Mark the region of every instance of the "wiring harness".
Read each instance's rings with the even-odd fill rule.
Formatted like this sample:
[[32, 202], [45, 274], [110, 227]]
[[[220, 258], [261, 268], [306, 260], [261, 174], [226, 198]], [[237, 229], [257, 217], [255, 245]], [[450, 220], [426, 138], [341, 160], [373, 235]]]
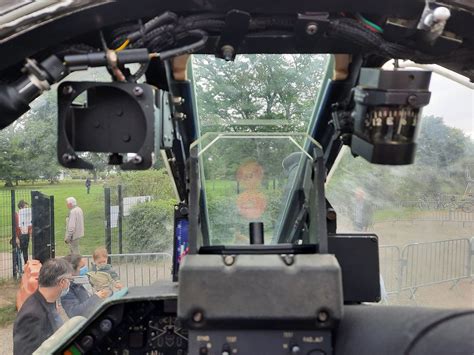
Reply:
[[[154, 57], [164, 61], [180, 55], [193, 53], [205, 47], [209, 37], [220, 37], [226, 26], [226, 14], [207, 13], [188, 16], [179, 16], [172, 12], [166, 12], [145, 22], [139, 21], [135, 23], [126, 24], [114, 29], [105, 36], [101, 33], [102, 46], [104, 51], [112, 51], [119, 52], [132, 49], [136, 50], [145, 48], [151, 53], [150, 58]], [[408, 59], [420, 63], [430, 63], [434, 62], [446, 64], [469, 60], [474, 56], [473, 49], [464, 49], [455, 51], [442, 55], [427, 54], [416, 49], [415, 44], [407, 45], [391, 42], [385, 39], [382, 25], [369, 20], [361, 14], [346, 14], [342, 13], [332, 17], [328, 15], [324, 32], [325, 37], [332, 40], [350, 43], [359, 47], [361, 52], [368, 54], [374, 54], [382, 58]], [[256, 16], [251, 18], [248, 24], [248, 35], [272, 33], [279, 33], [294, 37], [298, 19], [293, 16]], [[97, 51], [97, 49], [84, 45], [73, 45], [62, 49], [57, 54], [60, 58], [65, 54], [71, 53], [80, 54]], [[135, 81], [146, 73], [149, 62], [141, 64], [138, 70], [133, 74], [126, 74], [126, 81]]]

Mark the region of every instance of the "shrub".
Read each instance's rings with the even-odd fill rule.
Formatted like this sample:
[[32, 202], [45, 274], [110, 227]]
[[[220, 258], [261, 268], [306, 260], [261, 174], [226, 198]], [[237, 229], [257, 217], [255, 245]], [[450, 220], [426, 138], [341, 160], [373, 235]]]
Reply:
[[107, 185], [110, 186], [123, 185], [124, 196], [151, 196], [155, 199], [170, 199], [175, 198], [170, 178], [165, 169], [156, 170], [150, 169], [152, 170], [128, 172], [123, 172], [107, 181]]
[[127, 231], [125, 238], [125, 243], [128, 253], [145, 252], [168, 252], [172, 250], [173, 230], [174, 219], [173, 218], [175, 200], [167, 199], [169, 200], [156, 200], [149, 202], [139, 204], [131, 208], [130, 215], [126, 217]]

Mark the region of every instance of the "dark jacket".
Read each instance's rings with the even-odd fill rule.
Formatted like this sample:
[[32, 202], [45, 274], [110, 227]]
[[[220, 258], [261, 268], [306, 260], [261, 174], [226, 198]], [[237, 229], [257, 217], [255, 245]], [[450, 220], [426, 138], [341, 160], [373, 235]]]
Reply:
[[67, 315], [71, 318], [75, 316], [81, 316], [88, 317], [100, 302], [102, 300], [95, 294], [91, 296], [89, 294], [83, 286], [75, 283], [71, 283], [70, 286], [69, 291], [65, 296], [61, 298], [61, 304]]
[[31, 354], [48, 338], [58, 329], [61, 324], [60, 316], [56, 310], [55, 304], [47, 302], [38, 290], [25, 300], [25, 302], [18, 313], [14, 323], [13, 332], [14, 347], [13, 351], [15, 355], [27, 355]]

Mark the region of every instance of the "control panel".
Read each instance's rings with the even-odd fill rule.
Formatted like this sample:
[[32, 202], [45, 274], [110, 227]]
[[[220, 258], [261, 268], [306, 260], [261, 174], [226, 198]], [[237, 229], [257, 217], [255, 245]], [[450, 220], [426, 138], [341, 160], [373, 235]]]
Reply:
[[271, 330], [221, 330], [217, 331], [189, 331], [189, 337], [190, 349], [197, 349], [191, 353], [202, 355], [229, 355], [248, 354], [271, 355], [322, 355], [331, 354], [331, 335], [330, 331], [293, 331]]
[[82, 354], [86, 353], [95, 354], [137, 354], [160, 355], [184, 355], [188, 353], [187, 330], [181, 328], [176, 318], [176, 299], [145, 301], [116, 304], [107, 309], [74, 339], [63, 354]]
[[[316, 355], [343, 354], [414, 354], [451, 353], [454, 348], [460, 354], [472, 354], [473, 338], [469, 332], [474, 318], [473, 310], [445, 310], [410, 307], [351, 305], [344, 307], [344, 318], [334, 330], [318, 328], [298, 329], [276, 329], [275, 324], [261, 328], [257, 323], [244, 329], [217, 328], [213, 329], [185, 329], [177, 316], [177, 286], [170, 284], [132, 289], [126, 296], [104, 302], [92, 318], [75, 317], [70, 320], [40, 347], [34, 354], [58, 354], [62, 355], [103, 354], [131, 355], [135, 354], [158, 355]], [[410, 337], [403, 330], [411, 329]], [[202, 319], [205, 323], [206, 314], [202, 313]]]

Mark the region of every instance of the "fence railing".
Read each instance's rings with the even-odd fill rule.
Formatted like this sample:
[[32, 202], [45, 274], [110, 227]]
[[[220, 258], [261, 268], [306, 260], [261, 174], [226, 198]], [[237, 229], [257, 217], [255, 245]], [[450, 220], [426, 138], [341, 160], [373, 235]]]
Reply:
[[425, 222], [441, 222], [442, 224], [445, 222], [451, 222], [462, 223], [463, 227], [467, 226], [471, 226], [474, 222], [474, 213], [470, 212], [470, 213], [458, 210], [454, 211], [440, 210], [434, 210], [430, 211], [422, 211], [415, 213], [409, 217], [398, 216], [394, 218], [384, 220], [384, 222], [390, 222], [394, 223], [399, 222], [410, 222], [410, 223], [427, 221]]
[[397, 293], [399, 289], [400, 276], [399, 273], [400, 248], [397, 246], [380, 246], [379, 251], [379, 256], [380, 272], [383, 276], [384, 284], [387, 295]]
[[[172, 256], [168, 253], [135, 253], [133, 254], [110, 254], [111, 263], [112, 267], [118, 274], [121, 282], [127, 287], [138, 286], [148, 286], [159, 280], [171, 280]], [[85, 255], [82, 257], [87, 258], [89, 270], [92, 270], [93, 259], [91, 255]]]
[[449, 282], [453, 282], [453, 288], [460, 280], [471, 277], [474, 273], [472, 266], [472, 260], [474, 252], [474, 238], [470, 239], [457, 239], [429, 242], [408, 244], [400, 251], [399, 247], [391, 246], [381, 246], [379, 255], [381, 272], [388, 294], [395, 294], [405, 291], [410, 291], [410, 298], [414, 298], [417, 290], [421, 287]]

